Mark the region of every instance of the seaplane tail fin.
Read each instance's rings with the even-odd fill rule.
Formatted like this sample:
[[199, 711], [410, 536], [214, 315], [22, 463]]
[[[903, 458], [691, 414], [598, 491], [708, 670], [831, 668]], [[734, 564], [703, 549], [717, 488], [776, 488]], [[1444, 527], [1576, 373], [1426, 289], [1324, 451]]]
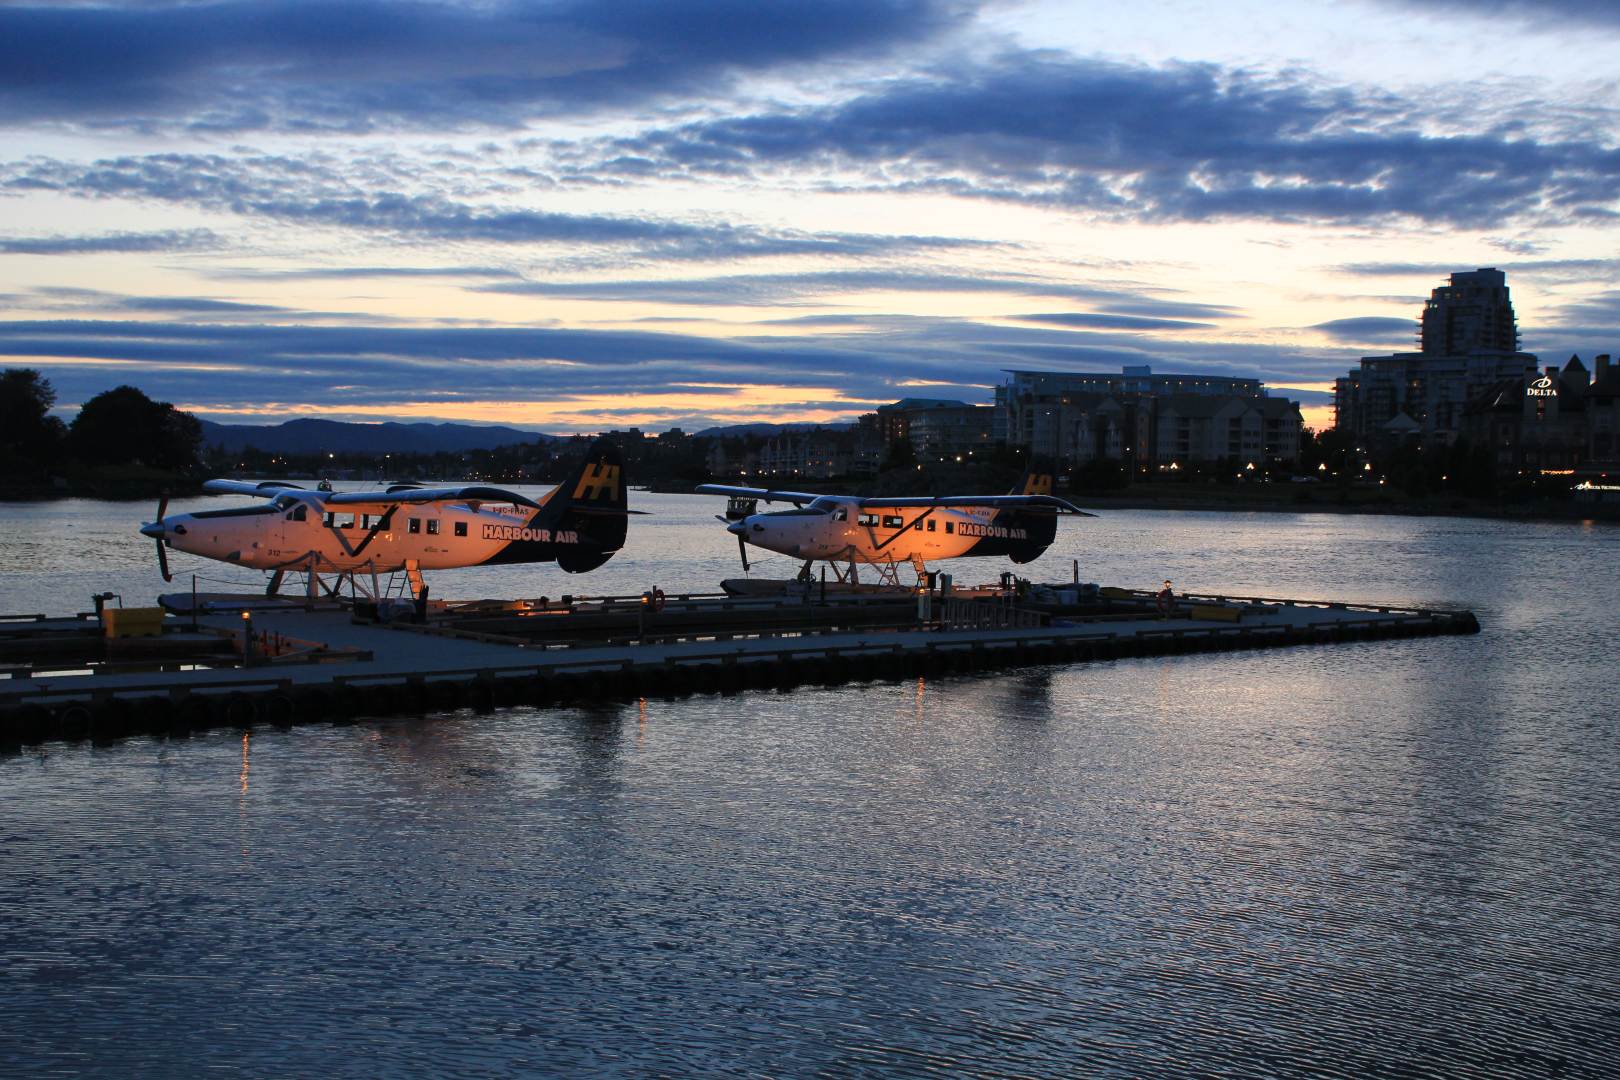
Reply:
[[[993, 520], [996, 524], [1007, 526], [1013, 537], [1005, 543], [1005, 553], [1014, 563], [1023, 564], [1038, 559], [1055, 540], [1058, 514], [1052, 510], [1036, 508], [1010, 508], [999, 511]], [[1051, 458], [1032, 456], [1023, 475], [1010, 494], [1054, 496], [1056, 468]]]
[[582, 463], [545, 502], [535, 521], [553, 530], [571, 532], [577, 536], [577, 543], [561, 549], [557, 559], [558, 566], [567, 572], [582, 573], [599, 567], [624, 545], [627, 529], [627, 484], [622, 455], [616, 444], [606, 439], [598, 439], [589, 449]]
[[1055, 463], [1049, 458], [1032, 456], [1020, 481], [1009, 494], [1022, 495], [1054, 495], [1056, 470]]

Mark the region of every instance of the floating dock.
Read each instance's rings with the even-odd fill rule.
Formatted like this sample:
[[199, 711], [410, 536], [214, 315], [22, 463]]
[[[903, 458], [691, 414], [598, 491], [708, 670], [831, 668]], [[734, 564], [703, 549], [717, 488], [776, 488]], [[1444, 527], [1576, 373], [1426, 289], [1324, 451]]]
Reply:
[[0, 615], [0, 750], [59, 740], [109, 740], [135, 735], [183, 736], [198, 730], [321, 722], [350, 723], [364, 717], [688, 696], [695, 693], [733, 693], [1168, 654], [1292, 646], [1479, 632], [1471, 612], [1256, 597], [1184, 594], [1162, 612], [1151, 593], [1076, 585], [1018, 586], [950, 593], [883, 592], [840, 595], [804, 588], [795, 595], [741, 597], [707, 594], [446, 603], [318, 604], [254, 596], [165, 597], [167, 609], [120, 609], [68, 619]]

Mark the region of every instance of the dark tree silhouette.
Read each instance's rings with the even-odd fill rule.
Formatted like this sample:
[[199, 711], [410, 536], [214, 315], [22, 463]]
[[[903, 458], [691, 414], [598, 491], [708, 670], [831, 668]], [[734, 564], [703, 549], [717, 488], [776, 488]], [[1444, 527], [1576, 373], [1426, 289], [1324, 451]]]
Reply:
[[917, 463], [913, 446], [909, 439], [899, 438], [892, 441], [888, 444], [882, 466], [885, 470], [913, 466]]
[[6, 368], [0, 375], [0, 467], [10, 472], [52, 463], [58, 456], [65, 431], [64, 423], [48, 414], [56, 399], [53, 387], [36, 369]]
[[85, 464], [117, 464], [138, 461], [157, 468], [174, 471], [186, 471], [196, 467], [201, 439], [201, 425], [193, 415], [176, 409], [170, 403], [153, 401], [137, 388], [125, 385], [105, 392], [85, 402], [70, 428], [69, 443], [72, 454]]

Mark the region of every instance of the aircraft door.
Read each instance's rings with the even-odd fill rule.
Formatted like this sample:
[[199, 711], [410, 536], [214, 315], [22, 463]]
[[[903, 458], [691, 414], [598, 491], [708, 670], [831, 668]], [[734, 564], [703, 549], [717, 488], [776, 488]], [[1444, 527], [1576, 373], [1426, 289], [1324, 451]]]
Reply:
[[282, 507], [271, 527], [267, 545], [272, 556], [290, 560], [309, 546], [303, 542], [310, 511], [306, 504], [296, 499], [289, 499]]

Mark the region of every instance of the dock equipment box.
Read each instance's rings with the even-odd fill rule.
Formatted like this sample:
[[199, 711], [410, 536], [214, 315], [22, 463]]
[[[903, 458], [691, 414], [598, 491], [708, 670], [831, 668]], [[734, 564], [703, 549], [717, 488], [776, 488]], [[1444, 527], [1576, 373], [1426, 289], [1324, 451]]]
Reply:
[[1196, 604], [1191, 606], [1190, 617], [1195, 620], [1204, 620], [1236, 622], [1240, 620], [1243, 608], [1222, 605], [1210, 604]]
[[107, 638], [143, 637], [161, 635], [165, 612], [162, 607], [145, 607], [141, 608], [106, 608], [101, 615], [104, 634]]

